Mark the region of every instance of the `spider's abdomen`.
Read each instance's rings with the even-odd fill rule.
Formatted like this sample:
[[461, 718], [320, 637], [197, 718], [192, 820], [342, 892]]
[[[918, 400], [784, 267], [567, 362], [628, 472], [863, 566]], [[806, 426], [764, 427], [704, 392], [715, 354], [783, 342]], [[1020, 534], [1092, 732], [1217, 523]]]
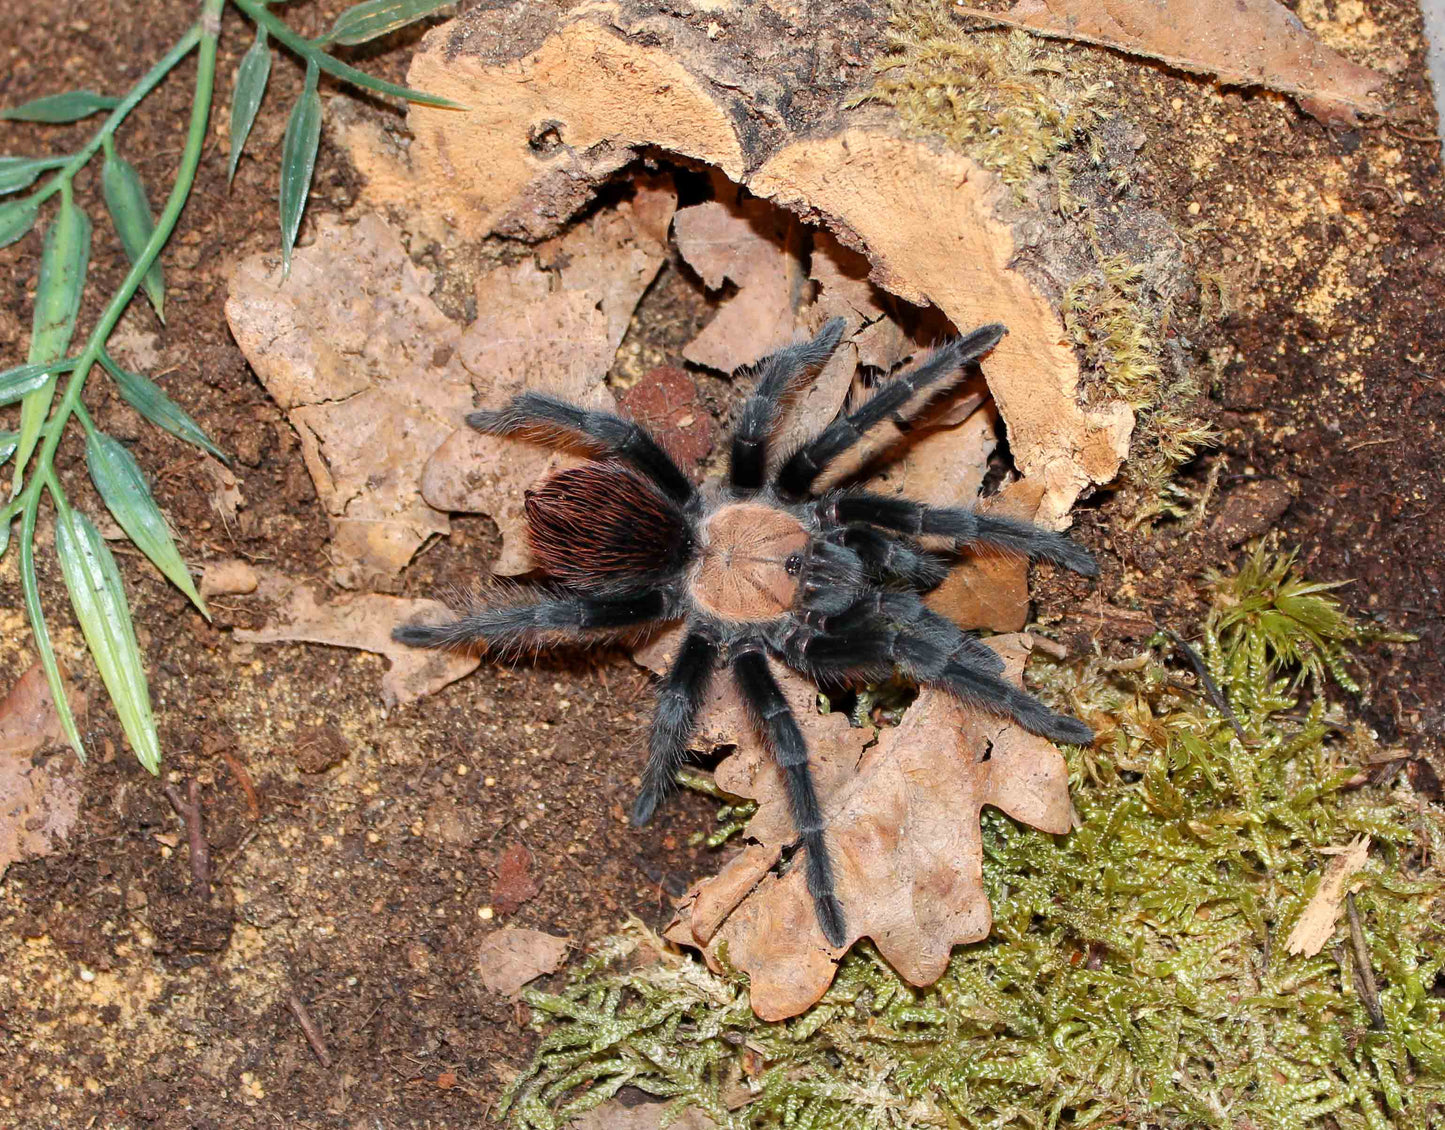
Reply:
[[798, 576], [809, 549], [810, 535], [794, 516], [760, 503], [741, 502], [724, 505], [709, 518], [704, 526], [701, 560], [692, 578], [691, 597], [705, 613], [730, 621], [759, 622], [777, 619], [794, 604], [798, 588]]
[[684, 567], [694, 547], [689, 523], [677, 507], [646, 480], [625, 466], [612, 463], [590, 463], [554, 474], [536, 488], [526, 492], [525, 501], [530, 549], [539, 567], [563, 583], [585, 591], [616, 590], [650, 585]]

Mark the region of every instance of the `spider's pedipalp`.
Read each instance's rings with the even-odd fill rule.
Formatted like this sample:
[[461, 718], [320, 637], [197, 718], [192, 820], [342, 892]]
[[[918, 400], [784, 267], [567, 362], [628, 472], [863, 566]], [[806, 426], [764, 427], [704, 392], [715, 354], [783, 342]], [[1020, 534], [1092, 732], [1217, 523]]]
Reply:
[[636, 826], [646, 824], [652, 817], [659, 803], [673, 788], [675, 774], [685, 760], [688, 745], [696, 726], [698, 713], [718, 658], [718, 644], [700, 632], [691, 631], [685, 639], [657, 697], [649, 740], [649, 757], [644, 771], [642, 788], [632, 808], [631, 821]]
[[800, 382], [801, 378], [825, 364], [837, 348], [846, 325], [845, 318], [837, 317], [827, 322], [813, 339], [786, 346], [756, 363], [757, 383], [743, 408], [732, 439], [729, 468], [729, 483], [736, 492], [749, 493], [761, 488], [765, 481], [768, 441], [776, 424], [783, 400]]
[[1023, 556], [1046, 559], [1086, 576], [1098, 576], [1098, 567], [1089, 551], [1061, 533], [1012, 518], [979, 513], [965, 508], [928, 506], [905, 498], [886, 496], [860, 490], [848, 490], [826, 497], [817, 505], [824, 519], [843, 524], [865, 523], [913, 536], [932, 536], [948, 538], [958, 547], [982, 544]]
[[465, 418], [469, 426], [485, 434], [512, 435], [533, 430], [558, 430], [574, 434], [603, 452], [629, 461], [679, 504], [687, 504], [697, 493], [687, 478], [655, 438], [636, 422], [606, 412], [589, 410], [556, 397], [528, 391], [517, 396], [501, 409], [474, 411]]
[[822, 932], [832, 946], [843, 947], [847, 937], [842, 906], [835, 893], [832, 864], [824, 834], [824, 821], [809, 767], [806, 740], [762, 652], [750, 649], [733, 657], [733, 670], [742, 697], [763, 732], [775, 760], [782, 771], [795, 830], [806, 855], [807, 885]]
[[914, 368], [886, 383], [856, 411], [835, 421], [785, 460], [775, 477], [776, 488], [786, 497], [803, 498], [809, 493], [815, 480], [833, 461], [860, 441], [873, 427], [892, 417], [920, 392], [929, 389], [943, 378], [959, 373], [962, 367], [988, 353], [1008, 331], [1002, 324], [991, 324], [948, 342]]
[[949, 564], [938, 556], [903, 538], [883, 533], [867, 525], [853, 524], [829, 534], [829, 540], [851, 549], [861, 560], [870, 578], [876, 581], [902, 583], [917, 592], [929, 592], [943, 582], [949, 571]]
[[449, 622], [440, 624], [405, 624], [393, 629], [392, 639], [411, 646], [458, 647], [479, 643], [501, 652], [568, 638], [588, 641], [672, 616], [672, 600], [665, 590], [657, 589], [623, 599], [606, 599], [582, 596], [564, 595], [528, 602], [503, 602], [477, 608]]

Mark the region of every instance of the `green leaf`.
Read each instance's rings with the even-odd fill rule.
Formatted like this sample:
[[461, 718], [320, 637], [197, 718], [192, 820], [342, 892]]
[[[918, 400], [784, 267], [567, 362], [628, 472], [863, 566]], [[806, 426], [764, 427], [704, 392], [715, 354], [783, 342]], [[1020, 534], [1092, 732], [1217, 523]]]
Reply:
[[291, 256], [309, 192], [319, 143], [322, 107], [318, 91], [319, 71], [315, 61], [309, 61], [307, 67], [305, 87], [291, 113], [284, 136], [281, 160], [280, 193], [279, 208], [282, 232], [283, 274], [289, 274]]
[[39, 201], [33, 197], [29, 197], [0, 204], [0, 248], [6, 247], [23, 237], [33, 225], [38, 215]]
[[100, 111], [113, 109], [120, 103], [120, 99], [103, 96], [87, 90], [79, 90], [43, 97], [13, 108], [0, 110], [0, 120], [8, 120], [58, 124], [76, 121]]
[[74, 367], [74, 363], [68, 359], [44, 365], [34, 364], [22, 365], [0, 373], [0, 407], [22, 399], [27, 395], [44, 386], [55, 374]]
[[24, 514], [20, 539], [20, 575], [24, 604], [34, 640], [63, 732], [82, 763], [86, 762], [86, 754], [66, 694], [64, 682], [50, 639], [39, 595], [39, 590], [34, 562], [35, 508], [27, 507]]
[[71, 159], [67, 156], [44, 158], [31, 158], [8, 156], [0, 156], [0, 195], [11, 193], [27, 187], [35, 181], [42, 172], [65, 165]]
[[267, 87], [272, 58], [267, 42], [267, 33], [265, 27], [258, 27], [256, 38], [239, 65], [231, 109], [230, 130], [230, 155], [228, 167], [228, 186], [232, 180]]
[[[33, 364], [49, 364], [64, 358], [69, 349], [78, 313], [89, 260], [92, 228], [89, 218], [72, 200], [67, 189], [61, 205], [45, 234], [32, 320], [32, 335], [28, 359]], [[13, 482], [18, 492], [25, 466], [34, 448], [53, 399], [56, 379], [52, 376], [46, 383], [25, 397], [22, 403], [19, 446]]]
[[449, 7], [452, 0], [366, 0], [339, 14], [330, 31], [315, 42], [323, 44], [356, 45], [384, 35], [430, 15], [445, 7]]
[[146, 678], [121, 578], [112, 554], [92, 522], [84, 514], [57, 500], [55, 547], [75, 614], [89, 649], [96, 662], [130, 744], [142, 766], [158, 775], [161, 756]]
[[108, 509], [133, 542], [161, 572], [182, 590], [209, 620], [210, 616], [175, 545], [166, 522], [151, 493], [142, 471], [129, 451], [113, 438], [99, 431], [92, 431], [87, 435], [86, 454], [91, 478]]
[[[14, 453], [18, 445], [18, 433], [6, 432], [0, 434], [0, 465], [4, 464]], [[8, 530], [8, 520], [4, 523]], [[1, 555], [4, 550], [0, 550]]]
[[[132, 265], [137, 261], [154, 232], [155, 222], [144, 184], [135, 168], [108, 145], [102, 172], [103, 196], [124, 250]], [[142, 280], [142, 285], [159, 319], [164, 323], [164, 279], [161, 264], [157, 257]]]
[[217, 448], [194, 420], [157, 385], [146, 376], [123, 369], [107, 353], [102, 352], [100, 361], [115, 381], [122, 396], [136, 411], [151, 423], [200, 448], [223, 462], [229, 462], [228, 457]]

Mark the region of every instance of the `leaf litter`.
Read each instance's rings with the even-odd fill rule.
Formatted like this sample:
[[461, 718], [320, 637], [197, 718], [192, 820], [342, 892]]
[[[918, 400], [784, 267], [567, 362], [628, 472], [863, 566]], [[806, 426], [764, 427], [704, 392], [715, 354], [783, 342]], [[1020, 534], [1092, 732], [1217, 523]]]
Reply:
[[[428, 536], [447, 532], [449, 512], [486, 513], [503, 536], [493, 576], [531, 572], [523, 505], [526, 489], [588, 453], [471, 431], [461, 418], [475, 406], [498, 406], [523, 389], [543, 390], [597, 409], [619, 409], [607, 377], [636, 306], [667, 258], [670, 230], [679, 254], [720, 301], [712, 319], [681, 352], [687, 361], [747, 380], [746, 365], [838, 315], [848, 322], [843, 346], [782, 421], [777, 451], [817, 430], [952, 330], [938, 312], [910, 306], [876, 286], [870, 261], [826, 232], [809, 232], [770, 204], [737, 193], [679, 210], [667, 177], [639, 177], [630, 197], [475, 280], [476, 319], [465, 328], [445, 316], [430, 298], [432, 280], [408, 260], [398, 235], [377, 217], [327, 227], [293, 258], [294, 281], [281, 285], [275, 262], [258, 257], [239, 268], [228, 312], [245, 352], [302, 434], [308, 467], [333, 520], [334, 581], [357, 587], [388, 585]], [[927, 689], [883, 736], [815, 708], [817, 689], [799, 675], [777, 672], [810, 741], [853, 940], [868, 936], [906, 978], [923, 986], [939, 978], [955, 945], [987, 935], [991, 913], [981, 882], [979, 810], [992, 804], [1039, 828], [1065, 831], [1070, 807], [1060, 753], [1011, 724]], [[736, 749], [716, 770], [720, 789], [758, 802], [743, 851], [686, 896], [668, 935], [752, 975], [752, 1005], [761, 1016], [793, 1016], [823, 995], [843, 953], [823, 941], [799, 869], [784, 861], [793, 838], [780, 779], [728, 679], [718, 678], [695, 745]], [[1043, 508], [1044, 487], [1031, 479], [1012, 482], [987, 501], [979, 498], [1002, 424], [987, 381], [977, 372], [908, 431], [881, 428], [846, 471], [875, 490], [941, 505], [975, 505], [1035, 520]], [[374, 651], [391, 659], [382, 694], [389, 706], [433, 692], [477, 666], [477, 657], [399, 648], [389, 640], [390, 627], [436, 605], [369, 593], [322, 599], [296, 586], [264, 629], [235, 633], [242, 642], [305, 640]], [[1016, 631], [1027, 619], [1027, 562], [1005, 554], [967, 554], [929, 602], [964, 627]], [[622, 395], [662, 421], [670, 442], [707, 412], [688, 374], [657, 369]], [[532, 894], [520, 855], [500, 893], [512, 910]], [[1005, 635], [995, 641], [1019, 681], [1029, 638]], [[636, 652], [658, 670], [678, 637], [669, 633]], [[711, 421], [691, 436], [690, 467], [711, 447]]]
[[[0, 701], [0, 878], [11, 863], [51, 855], [63, 845], [77, 821], [81, 797], [81, 766], [69, 750], [43, 761], [32, 756], [48, 747], [62, 745], [66, 742], [43, 669], [38, 662], [31, 666]], [[76, 715], [84, 712], [85, 698], [74, 688], [67, 685], [67, 695]]]

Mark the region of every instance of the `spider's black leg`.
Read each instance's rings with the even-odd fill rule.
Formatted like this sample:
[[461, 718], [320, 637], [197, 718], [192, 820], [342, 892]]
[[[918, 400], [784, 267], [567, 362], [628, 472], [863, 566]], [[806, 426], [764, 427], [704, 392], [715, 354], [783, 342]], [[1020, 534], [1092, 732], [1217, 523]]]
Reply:
[[718, 657], [718, 647], [710, 638], [692, 630], [685, 639], [658, 695], [649, 740], [649, 757], [644, 771], [642, 789], [633, 807], [631, 818], [633, 825], [643, 825], [650, 820], [660, 802], [672, 789], [676, 772], [684, 760], [688, 743], [695, 729], [698, 713]]
[[832, 423], [821, 433], [791, 455], [778, 470], [775, 481], [780, 492], [789, 497], [802, 498], [810, 492], [813, 483], [832, 461], [858, 443], [869, 430], [893, 416], [920, 391], [955, 373], [993, 348], [1007, 331], [1002, 324], [990, 324], [949, 342], [912, 370], [899, 376], [881, 387], [878, 392], [853, 413]]
[[929, 552], [910, 540], [863, 524], [854, 524], [828, 534], [829, 540], [851, 549], [863, 563], [867, 574], [876, 581], [903, 583], [915, 591], [925, 593], [935, 588], [947, 578], [949, 563], [937, 555]]
[[950, 663], [938, 682], [963, 701], [989, 711], [1006, 715], [1028, 730], [1052, 740], [1087, 746], [1093, 741], [1094, 733], [1088, 725], [1078, 719], [1051, 711], [1035, 697], [993, 674], [975, 668], [959, 657]]
[[613, 599], [566, 595], [529, 602], [504, 602], [473, 610], [445, 624], [403, 624], [392, 631], [393, 640], [413, 646], [456, 647], [478, 642], [502, 651], [530, 645], [541, 645], [568, 638], [586, 642], [610, 632], [628, 629], [651, 621], [668, 618], [673, 612], [673, 603], [666, 591], [658, 589], [633, 596]]
[[466, 422], [475, 429], [488, 434], [509, 435], [534, 429], [556, 429], [574, 433], [606, 453], [628, 460], [660, 487], [666, 495], [682, 505], [696, 494], [692, 484], [653, 436], [635, 422], [606, 412], [589, 410], [547, 394], [528, 392], [517, 396], [502, 409], [474, 411], [466, 417]]
[[762, 488], [765, 478], [768, 440], [777, 421], [782, 400], [803, 375], [827, 362], [839, 344], [846, 322], [844, 318], [838, 317], [828, 321], [812, 340], [789, 345], [762, 359], [756, 364], [757, 382], [743, 408], [732, 439], [728, 482], [735, 491], [750, 493]]
[[761, 726], [776, 761], [783, 772], [794, 825], [806, 854], [807, 885], [823, 933], [831, 945], [842, 946], [847, 941], [842, 906], [836, 896], [832, 866], [824, 835], [824, 821], [809, 768], [806, 740], [761, 651], [746, 651], [733, 659], [732, 666], [742, 697]]
[[979, 513], [965, 508], [931, 507], [906, 498], [886, 496], [859, 490], [849, 490], [825, 498], [819, 505], [819, 513], [825, 520], [842, 524], [865, 523], [914, 536], [937, 536], [952, 539], [956, 545], [985, 544], [1025, 556], [1043, 558], [1087, 576], [1098, 576], [1098, 566], [1090, 553], [1063, 534], [1016, 519]]

